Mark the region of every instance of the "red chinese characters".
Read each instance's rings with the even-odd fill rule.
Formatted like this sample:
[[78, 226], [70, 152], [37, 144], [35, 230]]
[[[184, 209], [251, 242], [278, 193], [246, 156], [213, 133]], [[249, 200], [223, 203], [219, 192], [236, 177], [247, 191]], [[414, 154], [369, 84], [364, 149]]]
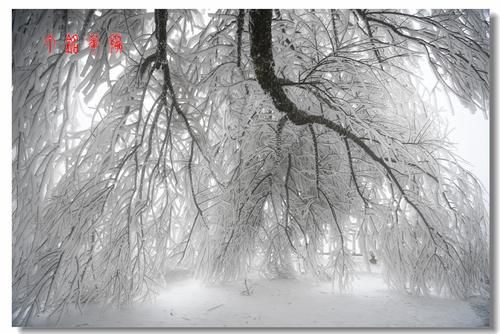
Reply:
[[68, 34], [66, 36], [66, 41], [65, 39], [66, 45], [65, 52], [68, 54], [76, 54], [79, 52], [79, 48], [78, 43], [79, 38], [78, 34], [72, 34], [74, 35]]
[[89, 44], [89, 48], [91, 49], [91, 52], [95, 54], [96, 51], [99, 45], [99, 35], [96, 33], [90, 33], [88, 40]]
[[122, 38], [121, 34], [117, 33], [112, 33], [109, 38], [110, 49], [110, 53], [111, 52], [121, 53], [123, 50]]
[[[65, 54], [79, 54], [79, 34], [66, 34], [65, 41]], [[110, 53], [123, 53], [123, 46], [122, 37], [121, 33], [111, 33], [109, 36], [109, 47]], [[94, 55], [100, 45], [100, 41], [99, 34], [91, 32], [87, 39], [90, 50]], [[49, 54], [51, 54], [55, 48], [57, 40], [55, 38], [53, 34], [48, 34], [44, 40], [44, 44], [47, 46]]]
[[45, 45], [48, 47], [48, 50], [49, 53], [50, 55], [55, 47], [56, 41], [53, 35], [54, 34], [48, 34], [44, 40]]

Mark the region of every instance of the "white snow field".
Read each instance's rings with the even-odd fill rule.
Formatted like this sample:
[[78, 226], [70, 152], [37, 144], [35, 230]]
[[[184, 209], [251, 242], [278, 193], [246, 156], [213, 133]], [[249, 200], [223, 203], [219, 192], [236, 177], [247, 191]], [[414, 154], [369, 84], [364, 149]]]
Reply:
[[138, 304], [120, 309], [113, 309], [109, 307], [88, 306], [81, 311], [68, 312], [57, 324], [56, 319], [39, 318], [32, 322], [30, 326], [41, 327], [237, 327], [485, 327], [489, 325], [489, 309], [487, 301], [481, 298], [477, 298], [470, 302], [434, 297], [416, 297], [388, 289], [382, 278], [378, 266], [372, 266], [372, 273], [358, 270], [351, 291], [341, 294], [332, 292], [330, 283], [305, 279], [251, 279], [247, 281], [251, 294], [246, 296], [244, 281], [225, 283], [209, 284], [190, 279], [179, 280], [172, 283], [160, 293], [154, 301]]

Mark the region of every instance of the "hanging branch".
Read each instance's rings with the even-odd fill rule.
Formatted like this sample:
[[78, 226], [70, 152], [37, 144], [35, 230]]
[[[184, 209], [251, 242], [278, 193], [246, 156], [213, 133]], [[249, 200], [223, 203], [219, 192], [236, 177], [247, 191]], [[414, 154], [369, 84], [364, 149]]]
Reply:
[[194, 149], [194, 141], [191, 141], [190, 150], [190, 154], [188, 164], [188, 171], [191, 194], [193, 198], [193, 201], [197, 210], [199, 215], [204, 223], [204, 224], [207, 229], [209, 228], [207, 222], [206, 222], [202, 211], [197, 199], [194, 187], [193, 177], [192, 164]]
[[319, 198], [319, 173], [320, 175], [319, 168], [319, 156], [318, 145], [316, 135], [312, 124], [308, 124], [308, 127], [312, 137], [314, 151], [315, 161], [315, 173], [316, 189], [317, 195]]
[[[163, 83], [162, 92], [164, 99], [169, 92], [172, 99], [172, 103], [176, 111], [181, 117], [191, 138], [195, 143], [199, 150], [202, 156], [209, 165], [210, 167], [211, 160], [206, 156], [205, 152], [198, 141], [186, 115], [181, 109], [177, 100], [176, 94], [172, 84], [169, 65], [167, 58], [167, 32], [166, 28], [167, 26], [168, 10], [155, 10], [155, 21], [157, 29], [158, 46], [155, 64], [155, 69], [163, 69]], [[208, 169], [216, 182], [220, 185], [222, 184], [217, 177], [211, 168]]]
[[291, 155], [289, 152], [287, 162], [287, 168], [284, 187], [285, 189], [285, 198], [286, 196], [285, 205], [285, 213], [284, 217], [285, 223], [285, 227], [284, 229], [289, 243], [292, 248], [297, 255], [299, 253], [293, 244], [289, 231], [290, 227], [289, 226], [289, 214], [290, 206], [289, 185], [289, 181], [291, 173], [292, 161]]
[[244, 9], [240, 9], [238, 12], [237, 21], [237, 29], [236, 33], [237, 37], [237, 67], [241, 67], [241, 55], [242, 35], [244, 23], [245, 11]]
[[287, 121], [287, 115], [284, 115], [278, 122], [276, 133], [276, 157], [277, 163], [279, 163], [281, 159], [282, 143], [282, 132], [285, 125]]
[[352, 156], [351, 154], [351, 150], [349, 146], [348, 140], [349, 139], [345, 138], [343, 139], [345, 144], [347, 153], [349, 166], [351, 173], [352, 178], [357, 192], [360, 197], [363, 201], [365, 209], [369, 207], [368, 203], [366, 199], [363, 195], [360, 189], [353, 166]]
[[198, 142], [186, 116], [179, 106], [175, 92], [171, 81], [166, 49], [167, 47], [167, 32], [168, 10], [155, 10], [156, 35], [158, 39], [158, 45], [155, 68], [163, 70], [163, 80], [162, 95], [164, 99], [169, 92], [172, 100], [172, 104], [185, 123], [186, 127], [191, 139], [190, 154], [188, 164], [188, 170], [190, 189], [197, 212], [189, 232], [187, 240], [183, 251], [178, 263], [181, 263], [184, 258], [194, 230], [198, 217], [201, 217], [204, 224], [207, 229], [208, 225], [204, 218], [204, 216], [197, 200], [194, 188], [192, 172], [192, 164], [194, 149], [194, 144], [196, 144], [200, 150], [201, 154], [203, 155], [202, 148]]
[[379, 64], [381, 65], [383, 60], [382, 59], [379, 51], [375, 44], [375, 40], [373, 36], [372, 29], [369, 22], [366, 17], [366, 11], [364, 10], [358, 10], [360, 9], [354, 11], [356, 12], [361, 19], [365, 25], [366, 29], [366, 33], [368, 36], [374, 52]]
[[334, 38], [335, 42], [335, 51], [337, 51], [339, 47], [339, 41], [337, 28], [336, 24], [336, 20], [335, 16], [339, 16], [336, 14], [334, 9], [330, 9], [330, 13], [332, 25]]

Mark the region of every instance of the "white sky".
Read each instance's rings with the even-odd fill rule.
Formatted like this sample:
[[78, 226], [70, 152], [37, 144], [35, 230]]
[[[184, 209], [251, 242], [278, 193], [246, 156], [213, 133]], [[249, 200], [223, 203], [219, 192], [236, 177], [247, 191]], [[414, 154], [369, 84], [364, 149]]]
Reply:
[[[489, 174], [490, 156], [489, 132], [490, 126], [490, 121], [485, 117], [485, 113], [480, 110], [472, 111], [463, 105], [458, 98], [452, 93], [444, 93], [442, 85], [438, 81], [426, 59], [420, 59], [419, 64], [418, 73], [424, 81], [419, 82], [424, 85], [428, 91], [434, 91], [436, 95], [435, 107], [439, 110], [440, 114], [447, 122], [448, 141], [454, 144], [455, 148], [454, 152], [465, 161], [461, 165], [472, 172], [480, 181], [489, 195], [489, 188], [490, 178]], [[488, 116], [492, 112], [487, 109]]]
[[454, 115], [450, 112], [446, 115], [449, 121], [449, 128], [454, 130], [450, 134], [450, 141], [457, 144], [457, 154], [466, 161], [470, 163], [467, 169], [471, 170], [480, 180], [489, 194], [489, 185], [490, 179], [489, 175], [490, 159], [489, 131], [490, 121], [483, 116], [482, 112], [477, 112], [474, 114], [460, 105], [455, 105], [455, 111]]

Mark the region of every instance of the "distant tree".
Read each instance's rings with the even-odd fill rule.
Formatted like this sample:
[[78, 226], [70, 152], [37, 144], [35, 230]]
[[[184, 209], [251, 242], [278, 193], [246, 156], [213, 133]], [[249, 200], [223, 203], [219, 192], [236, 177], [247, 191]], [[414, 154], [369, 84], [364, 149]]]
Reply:
[[[181, 10], [13, 10], [13, 324], [26, 324], [33, 315], [48, 311], [60, 315], [66, 306], [97, 301], [123, 303], [147, 297], [163, 281], [169, 270], [179, 266], [192, 269], [196, 276], [211, 280], [237, 279], [256, 266], [266, 275], [293, 276], [296, 261], [302, 262], [306, 271], [331, 280], [334, 287], [342, 289], [349, 283], [353, 265], [346, 241], [355, 233], [365, 258], [372, 249], [383, 266], [389, 284], [410, 293], [443, 293], [461, 298], [489, 292], [489, 217], [480, 183], [460, 163], [447, 140], [435, 97], [451, 94], [472, 110], [489, 111], [489, 11], [477, 10], [219, 10], [215, 13]], [[63, 47], [66, 33], [79, 33], [79, 54], [67, 55]], [[123, 54], [109, 53], [109, 34], [121, 33], [124, 47]], [[434, 73], [437, 85], [431, 91], [422, 83], [422, 67]], [[90, 33], [99, 34], [99, 48], [94, 51], [87, 44]], [[52, 33], [59, 47], [49, 54], [46, 37]]]

